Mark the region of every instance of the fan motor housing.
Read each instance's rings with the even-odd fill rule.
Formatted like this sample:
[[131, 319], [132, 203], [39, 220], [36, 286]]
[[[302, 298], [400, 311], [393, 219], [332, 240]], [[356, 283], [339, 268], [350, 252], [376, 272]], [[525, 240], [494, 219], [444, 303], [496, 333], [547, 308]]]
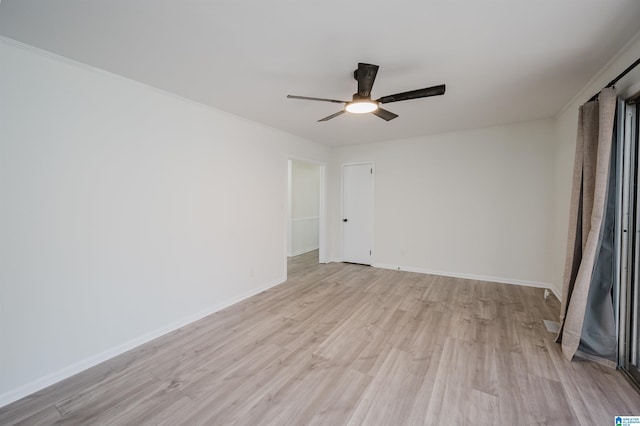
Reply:
[[352, 98], [352, 102], [367, 100], [371, 100], [371, 96], [362, 96], [357, 93], [355, 93]]

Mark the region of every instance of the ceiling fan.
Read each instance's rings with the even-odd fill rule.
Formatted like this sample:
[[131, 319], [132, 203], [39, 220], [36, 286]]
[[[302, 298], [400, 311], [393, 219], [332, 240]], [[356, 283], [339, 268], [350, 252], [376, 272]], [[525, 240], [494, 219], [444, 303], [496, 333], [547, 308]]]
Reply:
[[318, 120], [320, 122], [327, 121], [340, 115], [346, 112], [359, 114], [366, 113], [371, 113], [387, 121], [389, 121], [399, 116], [385, 109], [380, 108], [380, 104], [395, 102], [426, 97], [443, 95], [445, 92], [445, 84], [422, 89], [414, 90], [381, 97], [375, 100], [371, 100], [371, 90], [373, 86], [379, 66], [365, 63], [359, 63], [358, 68], [354, 72], [354, 78], [358, 83], [358, 89], [357, 93], [353, 94], [352, 101], [345, 101], [332, 99], [287, 95], [287, 98], [338, 103], [346, 104], [344, 109], [336, 113]]

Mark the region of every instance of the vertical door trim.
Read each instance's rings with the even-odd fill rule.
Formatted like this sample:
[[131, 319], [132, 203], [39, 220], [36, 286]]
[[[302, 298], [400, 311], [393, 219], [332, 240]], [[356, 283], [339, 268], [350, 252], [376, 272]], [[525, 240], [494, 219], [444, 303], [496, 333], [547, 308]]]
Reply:
[[292, 244], [292, 180], [292, 169], [293, 165], [292, 163], [293, 159], [288, 159], [287, 162], [287, 211], [286, 215], [287, 221], [286, 230], [287, 234], [286, 251], [286, 256], [291, 258], [292, 250], [291, 251]]

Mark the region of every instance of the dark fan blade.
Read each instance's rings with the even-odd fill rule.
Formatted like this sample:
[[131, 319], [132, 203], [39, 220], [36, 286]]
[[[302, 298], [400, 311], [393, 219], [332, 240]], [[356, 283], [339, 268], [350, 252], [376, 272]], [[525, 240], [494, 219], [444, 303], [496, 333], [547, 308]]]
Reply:
[[398, 117], [398, 115], [384, 109], [379, 108], [371, 112], [371, 113], [387, 121], [389, 121]]
[[371, 90], [373, 86], [377, 73], [379, 66], [370, 64], [358, 63], [358, 68], [354, 74], [354, 76], [358, 82], [358, 96], [365, 98], [369, 98], [371, 94]]
[[322, 122], [327, 121], [340, 115], [346, 112], [343, 110], [340, 111], [336, 113], [323, 118], [319, 120], [318, 121], [318, 122]]
[[323, 98], [307, 97], [303, 96], [287, 95], [287, 98], [294, 99], [309, 100], [316, 101], [320, 101], [336, 103], [348, 103], [345, 101]]
[[392, 95], [384, 96], [376, 101], [382, 103], [387, 103], [419, 98], [442, 95], [445, 93], [445, 84], [441, 85], [435, 86], [432, 87], [405, 92], [399, 93]]

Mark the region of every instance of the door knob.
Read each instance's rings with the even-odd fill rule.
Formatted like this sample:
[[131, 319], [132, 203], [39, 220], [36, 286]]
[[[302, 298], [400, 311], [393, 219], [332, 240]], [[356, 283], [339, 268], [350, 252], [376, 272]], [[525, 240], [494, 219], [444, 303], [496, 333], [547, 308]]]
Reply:
[[343, 222], [348, 222], [348, 219], [344, 218], [346, 219], [343, 219]]

